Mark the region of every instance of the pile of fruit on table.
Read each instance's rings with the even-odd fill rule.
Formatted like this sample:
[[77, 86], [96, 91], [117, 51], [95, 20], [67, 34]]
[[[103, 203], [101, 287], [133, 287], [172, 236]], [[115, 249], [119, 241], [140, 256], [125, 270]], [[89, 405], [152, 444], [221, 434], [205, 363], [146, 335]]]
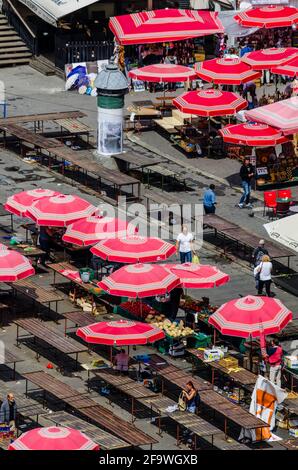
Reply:
[[218, 309], [218, 306], [212, 306], [209, 302], [209, 298], [203, 297], [202, 300], [197, 300], [193, 299], [189, 296], [185, 301], [185, 302], [182, 308], [187, 312], [193, 313], [197, 313], [202, 318], [206, 317], [207, 319], [212, 314]]
[[145, 303], [137, 300], [138, 301], [132, 300], [134, 301], [127, 301], [120, 304], [120, 308], [125, 311], [131, 315], [135, 317], [139, 317], [140, 319], [144, 319], [147, 315], [151, 314], [152, 315], [158, 315], [158, 312], [152, 308], [152, 307]]
[[172, 322], [168, 319], [162, 314], [154, 315], [150, 314], [146, 317], [145, 321], [161, 329], [163, 329], [166, 335], [170, 339], [177, 339], [184, 338], [188, 337], [194, 333], [193, 329], [184, 326], [184, 322], [182, 320], [178, 323], [176, 322]]

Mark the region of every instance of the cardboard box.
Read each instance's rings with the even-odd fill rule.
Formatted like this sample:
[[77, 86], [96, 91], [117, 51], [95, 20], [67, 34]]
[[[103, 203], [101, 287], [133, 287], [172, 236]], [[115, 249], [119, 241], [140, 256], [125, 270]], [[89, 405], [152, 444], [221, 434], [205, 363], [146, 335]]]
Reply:
[[285, 356], [284, 359], [285, 366], [291, 369], [298, 369], [298, 356]]
[[238, 359], [234, 358], [235, 357], [228, 356], [228, 357], [221, 359], [219, 362], [220, 365], [227, 368], [236, 367], [238, 367]]
[[298, 428], [293, 428], [289, 429], [289, 435], [296, 438], [298, 437]]
[[205, 349], [204, 352], [204, 360], [207, 361], [213, 361], [222, 359], [224, 356], [224, 354], [222, 350], [218, 348], [214, 348], [212, 349]]

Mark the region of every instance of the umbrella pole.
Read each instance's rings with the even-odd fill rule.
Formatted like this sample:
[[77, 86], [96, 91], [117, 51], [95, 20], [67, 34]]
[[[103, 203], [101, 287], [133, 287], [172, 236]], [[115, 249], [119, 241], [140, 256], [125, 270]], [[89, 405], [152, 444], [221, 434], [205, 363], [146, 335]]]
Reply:
[[213, 341], [214, 347], [216, 344], [216, 335], [217, 337], [216, 333], [216, 329], [214, 327], [213, 337]]
[[252, 361], [253, 359], [252, 348], [252, 337], [250, 334], [250, 369], [251, 373], [253, 369], [253, 365]]
[[110, 346], [110, 361], [112, 364], [113, 360], [113, 346]]
[[211, 128], [210, 123], [210, 117], [208, 117], [208, 159], [210, 156], [210, 149], [211, 151], [210, 146], [211, 148], [210, 133]]

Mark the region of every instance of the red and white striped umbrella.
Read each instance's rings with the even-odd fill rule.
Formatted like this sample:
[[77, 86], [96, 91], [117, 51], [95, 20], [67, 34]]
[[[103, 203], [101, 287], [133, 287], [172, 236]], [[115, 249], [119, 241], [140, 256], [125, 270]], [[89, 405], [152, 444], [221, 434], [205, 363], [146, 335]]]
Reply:
[[263, 123], [267, 124], [276, 128], [285, 135], [289, 135], [294, 134], [298, 132], [298, 96], [291, 97], [293, 98], [280, 101], [267, 105], [256, 108], [249, 111], [245, 111], [245, 116], [247, 120], [252, 121]]
[[135, 263], [139, 262], [148, 263], [164, 260], [168, 258], [176, 252], [176, 247], [173, 245], [158, 238], [153, 237], [149, 238], [137, 236], [128, 237], [119, 239], [108, 239], [99, 243], [90, 250], [95, 255], [112, 262], [129, 263]]
[[286, 48], [271, 48], [253, 51], [245, 54], [244, 55], [241, 60], [246, 63], [250, 65], [254, 70], [263, 70], [270, 69], [277, 66], [282, 65], [287, 62], [291, 59], [297, 56], [298, 52], [298, 48], [290, 47]]
[[16, 251], [8, 249], [4, 245], [0, 245], [0, 282], [14, 282], [18, 280], [24, 279], [35, 274], [35, 271], [30, 262], [27, 258]]
[[126, 320], [117, 320], [119, 321], [101, 322], [92, 324], [78, 329], [76, 334], [88, 343], [120, 346], [137, 345], [151, 343], [162, 339], [165, 337], [165, 333], [160, 329], [152, 325], [146, 323]]
[[172, 64], [155, 64], [132, 70], [128, 73], [130, 78], [135, 79], [151, 82], [183, 82], [188, 80], [192, 80], [196, 78], [196, 74], [192, 68], [180, 65]]
[[81, 246], [86, 246], [93, 245], [102, 240], [110, 239], [112, 240], [117, 238], [124, 237], [134, 234], [136, 230], [135, 226], [125, 220], [104, 216], [105, 217], [97, 216], [92, 216], [87, 218], [78, 220], [68, 226], [66, 231], [63, 237], [63, 241]]
[[265, 335], [273, 334], [282, 330], [292, 319], [292, 312], [279, 300], [274, 298], [257, 296], [247, 296], [242, 298], [232, 300], [224, 304], [213, 314], [209, 317], [209, 323], [219, 330], [221, 334], [246, 338], [251, 337], [259, 337], [261, 333]]
[[42, 199], [46, 197], [51, 197], [55, 196], [60, 195], [60, 193], [47, 189], [38, 188], [40, 189], [35, 189], [21, 192], [13, 195], [8, 198], [4, 206], [6, 210], [18, 216], [25, 217], [27, 211], [36, 200]]
[[286, 6], [274, 5], [267, 5], [262, 7], [256, 8], [251, 8], [241, 12], [234, 16], [235, 20], [244, 27], [274, 28], [287, 27], [292, 25], [298, 23], [298, 9], [292, 6], [284, 5]]
[[296, 77], [298, 74], [298, 54], [297, 57], [295, 57], [288, 61], [282, 65], [275, 67], [272, 68], [271, 71], [273, 74], [284, 75], [290, 77]]
[[93, 215], [96, 211], [96, 207], [80, 197], [72, 195], [60, 195], [40, 200], [33, 203], [31, 207], [27, 211], [27, 216], [34, 220], [37, 225], [44, 226], [64, 227], [77, 220]]
[[195, 288], [208, 289], [218, 287], [227, 283], [230, 279], [229, 275], [222, 272], [214, 266], [208, 265], [203, 265], [191, 263], [186, 263], [182, 264], [169, 264], [163, 265], [179, 278], [180, 280], [181, 287], [188, 288]]
[[212, 82], [216, 84], [223, 84], [238, 85], [260, 78], [261, 73], [254, 70], [238, 58], [216, 58], [218, 59], [207, 60], [196, 64], [195, 67], [196, 74], [202, 79], [208, 82]]
[[264, 147], [274, 146], [280, 144], [287, 142], [289, 140], [284, 136], [283, 136], [282, 132], [266, 124], [254, 123], [246, 123], [244, 124], [228, 125], [219, 130], [219, 132], [223, 138], [224, 142], [237, 144], [249, 146]]
[[59, 427], [51, 426], [53, 427], [36, 428], [22, 434], [22, 435], [9, 445], [8, 450], [27, 451], [92, 451], [99, 450], [99, 445], [95, 443], [80, 431], [66, 427]]
[[158, 43], [173, 41], [180, 41], [189, 38], [219, 33], [224, 32], [224, 28], [219, 19], [217, 12], [188, 10], [180, 9], [159, 9], [161, 10], [144, 11], [126, 15], [122, 15], [110, 18], [109, 26], [116, 38], [118, 43], [122, 45]]
[[173, 103], [177, 108], [183, 112], [206, 117], [217, 116], [232, 115], [247, 107], [247, 101], [245, 100], [237, 94], [232, 92], [210, 89], [206, 90], [196, 91], [191, 91], [183, 94], [174, 99]]
[[112, 295], [121, 296], [125, 296], [135, 298], [140, 298], [160, 295], [164, 295], [169, 292], [180, 284], [179, 278], [161, 265], [143, 264], [135, 264], [131, 265], [125, 266], [114, 272], [108, 277], [104, 278], [98, 285], [102, 289]]

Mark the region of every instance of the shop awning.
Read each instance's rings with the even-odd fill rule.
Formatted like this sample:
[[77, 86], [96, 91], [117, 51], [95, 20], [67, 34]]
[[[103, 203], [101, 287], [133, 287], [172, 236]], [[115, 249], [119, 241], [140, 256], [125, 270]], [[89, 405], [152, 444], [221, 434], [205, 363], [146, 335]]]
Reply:
[[293, 134], [298, 132], [298, 97], [294, 97], [289, 99], [281, 101], [271, 104], [254, 109], [250, 111], [245, 111], [245, 116], [247, 120], [251, 121], [264, 123], [277, 128], [281, 130], [284, 135], [288, 135]]
[[117, 40], [122, 45], [156, 43], [182, 40], [195, 37], [224, 32], [224, 28], [221, 23], [216, 12], [175, 9], [163, 9], [118, 16], [111, 18], [109, 25]]
[[61, 1], [55, 0], [19, 0], [26, 6], [42, 19], [51, 25], [56, 26], [59, 19], [78, 10], [82, 8], [90, 5], [96, 2], [98, 0], [65, 0]]

